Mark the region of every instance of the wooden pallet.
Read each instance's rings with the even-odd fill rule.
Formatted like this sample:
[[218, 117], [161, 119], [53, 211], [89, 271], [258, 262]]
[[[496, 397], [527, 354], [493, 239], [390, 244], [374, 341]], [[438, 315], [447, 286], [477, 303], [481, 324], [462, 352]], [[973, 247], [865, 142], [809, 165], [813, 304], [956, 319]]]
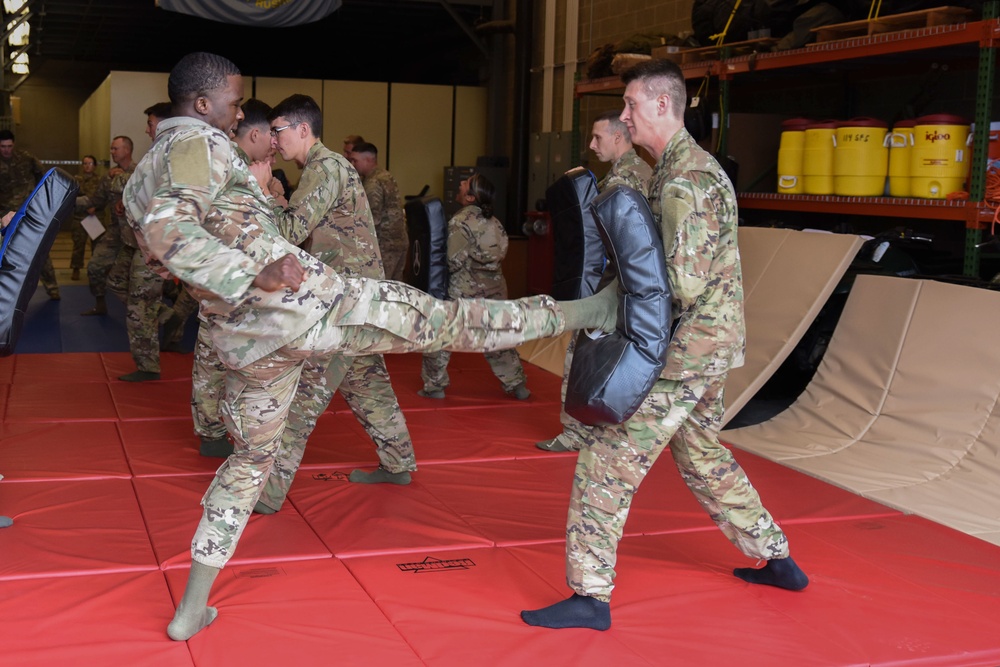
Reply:
[[816, 35], [816, 43], [821, 43], [858, 37], [872, 36], [877, 34], [917, 28], [924, 28], [963, 22], [972, 13], [970, 9], [948, 6], [934, 8], [880, 17], [872, 20], [865, 20], [822, 26], [810, 30]]
[[777, 43], [777, 38], [768, 37], [725, 44], [718, 46], [703, 47], [691, 49], [678, 49], [674, 47], [657, 47], [651, 50], [652, 58], [671, 60], [679, 64], [683, 64], [719, 60], [721, 56], [721, 49], [729, 49], [728, 58], [760, 51], [770, 51], [773, 44]]

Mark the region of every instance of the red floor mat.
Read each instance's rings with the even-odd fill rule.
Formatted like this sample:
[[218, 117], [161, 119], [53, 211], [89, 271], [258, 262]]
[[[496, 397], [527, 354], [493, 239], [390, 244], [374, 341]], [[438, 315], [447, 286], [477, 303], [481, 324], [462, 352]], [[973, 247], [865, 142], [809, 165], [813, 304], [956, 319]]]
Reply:
[[21, 382], [11, 385], [4, 422], [32, 422], [117, 420], [118, 416], [107, 383], [46, 380], [42, 381]]
[[113, 422], [53, 422], [49, 423], [10, 423], [0, 425], [0, 471], [8, 482], [98, 478], [131, 478], [131, 472], [126, 461], [117, 425]]
[[[140, 477], [134, 480], [137, 495], [146, 523], [150, 540], [161, 568], [165, 569], [189, 567], [191, 542], [202, 513], [201, 500], [211, 481], [211, 476]], [[280, 512], [272, 515], [254, 515], [241, 538], [235, 555], [230, 562], [233, 566], [252, 563], [330, 558], [331, 554], [291, 504], [287, 502]]]
[[[422, 664], [368, 595], [339, 561], [325, 560], [228, 567], [220, 573], [209, 601], [220, 612], [216, 622], [188, 642], [197, 667], [217, 667], [221, 665], [381, 665], [418, 666]], [[177, 602], [186, 583], [187, 570], [167, 571], [168, 582]]]
[[191, 424], [191, 383], [189, 379], [185, 381], [166, 382], [162, 381], [131, 383], [127, 382], [112, 382], [109, 386], [115, 406], [121, 420], [134, 420], [172, 418], [184, 419]]
[[519, 612], [541, 597], [555, 599], [556, 592], [528, 568], [501, 548], [487, 548], [433, 553], [409, 558], [405, 555], [354, 558], [344, 561], [347, 567], [425, 664], [437, 667], [481, 665], [502, 666], [545, 665], [648, 665], [665, 664], [662, 660], [647, 663], [619, 641], [615, 634], [576, 629], [553, 631], [526, 626], [519, 618]]
[[339, 557], [475, 547], [492, 545], [489, 541], [438, 500], [416, 479], [408, 486], [351, 484], [343, 471], [324, 471], [313, 469], [299, 474], [290, 493], [290, 500], [331, 551]]
[[171, 419], [121, 422], [119, 426], [123, 444], [131, 469], [136, 476], [182, 475], [214, 473], [223, 462], [222, 458], [204, 457], [199, 454], [200, 441], [194, 433], [190, 416], [186, 419]]
[[14, 526], [0, 530], [0, 579], [12, 579], [157, 569], [156, 563], [130, 480], [112, 480], [0, 483], [0, 511], [14, 519]]
[[14, 372], [14, 379], [19, 382], [23, 381], [32, 382], [70, 379], [74, 382], [107, 382], [108, 378], [100, 353], [66, 353], [62, 354], [26, 354], [13, 357], [17, 360]]
[[194, 663], [185, 643], [171, 642], [165, 635], [165, 628], [174, 614], [174, 607], [162, 573], [155, 571], [144, 573], [123, 573], [37, 579], [26, 581], [0, 581], [0, 626], [3, 630], [2, 663], [14, 667], [92, 666], [165, 667], [193, 667]]
[[[161, 381], [190, 381], [193, 362], [193, 354], [162, 353], [160, 357], [161, 371]], [[109, 381], [118, 382], [118, 377], [136, 370], [135, 363], [129, 352], [105, 352], [100, 354]]]
[[566, 518], [575, 459], [555, 458], [427, 466], [418, 473], [421, 485], [479, 532], [500, 546], [540, 542], [564, 542]]
[[20, 357], [14, 355], [0, 358], [0, 385], [8, 385], [12, 382], [15, 368], [16, 362]]

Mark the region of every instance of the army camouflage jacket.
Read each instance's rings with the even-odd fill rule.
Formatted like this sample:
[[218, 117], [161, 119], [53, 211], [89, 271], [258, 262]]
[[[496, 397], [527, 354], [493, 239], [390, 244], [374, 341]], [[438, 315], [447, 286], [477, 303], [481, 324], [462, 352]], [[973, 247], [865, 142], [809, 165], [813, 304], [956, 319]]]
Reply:
[[[90, 200], [96, 192], [103, 178], [96, 173], [92, 172], [90, 174], [84, 173], [80, 173], [74, 177], [79, 186], [78, 197], [84, 197]], [[77, 221], [81, 220], [88, 215], [86, 211], [90, 206], [84, 207], [77, 207], [73, 218]], [[99, 215], [101, 211], [95, 211], [95, 215]]]
[[45, 172], [42, 166], [38, 160], [26, 152], [15, 148], [11, 158], [7, 160], [0, 158], [0, 207], [4, 212], [17, 210], [32, 192]]
[[344, 275], [383, 279], [384, 271], [371, 210], [359, 175], [344, 157], [333, 152], [317, 141], [309, 150], [299, 183], [285, 210], [273, 198], [269, 200], [279, 232], [287, 239]]
[[121, 167], [114, 165], [112, 169], [116, 168], [121, 169], [115, 175], [107, 174], [102, 178], [98, 186], [92, 195], [79, 197], [77, 201], [85, 208], [93, 207], [99, 210], [107, 206], [112, 224], [120, 226], [122, 242], [131, 247], [138, 247], [133, 232], [124, 214], [119, 215], [116, 209], [116, 204], [123, 201], [123, 194], [126, 184], [136, 169], [137, 164], [133, 161], [128, 167]]
[[[129, 222], [135, 230], [147, 264], [162, 276], [175, 276], [189, 285], [208, 322], [214, 346], [224, 364], [238, 369], [262, 358], [300, 336], [322, 318], [328, 316], [332, 325], [363, 324], [378, 283], [346, 281], [325, 265], [281, 237], [273, 221], [270, 205], [233, 142], [222, 132], [197, 119], [183, 116], [161, 121], [157, 137], [126, 186], [125, 197]], [[267, 292], [251, 285], [264, 266], [288, 254], [294, 254], [306, 270], [300, 290]]]
[[648, 184], [653, 171], [646, 162], [639, 157], [634, 148], [631, 148], [613, 163], [611, 169], [597, 185], [599, 192], [603, 192], [608, 188], [614, 185], [619, 184], [629, 187], [644, 195], [648, 195]]
[[364, 178], [363, 187], [367, 195], [373, 218], [379, 246], [382, 250], [391, 249], [395, 250], [408, 248], [408, 244], [402, 200], [397, 182], [391, 174], [380, 167], [376, 167]]
[[449, 297], [453, 299], [465, 297], [506, 298], [506, 284], [500, 267], [508, 248], [508, 237], [496, 217], [484, 218], [480, 206], [470, 205], [459, 210], [448, 222], [448, 235], [447, 248], [449, 271]]
[[683, 127], [667, 144], [654, 169], [649, 188], [650, 208], [662, 230], [676, 329], [667, 352], [666, 366], [660, 378], [674, 380], [722, 374], [743, 364], [745, 343], [742, 277], [737, 239], [737, 208], [734, 190], [729, 179], [715, 159], [698, 145]]

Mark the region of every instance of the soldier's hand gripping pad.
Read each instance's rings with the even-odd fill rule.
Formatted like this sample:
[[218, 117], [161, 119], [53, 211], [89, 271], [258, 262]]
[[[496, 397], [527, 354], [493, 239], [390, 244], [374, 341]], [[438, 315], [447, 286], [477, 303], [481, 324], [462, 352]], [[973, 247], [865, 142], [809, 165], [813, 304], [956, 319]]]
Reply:
[[598, 195], [596, 179], [590, 171], [580, 166], [567, 172], [546, 189], [547, 208], [550, 212], [555, 254], [554, 258], [552, 296], [558, 300], [576, 300], [594, 294], [604, 269], [604, 247], [594, 222], [590, 204]]
[[413, 286], [439, 299], [447, 299], [449, 276], [447, 258], [447, 223], [441, 201], [435, 197], [430, 196], [406, 201], [405, 208], [411, 255], [410, 270], [407, 282]]
[[592, 206], [599, 231], [610, 258], [618, 268], [619, 294], [618, 320], [615, 332], [595, 338], [583, 330], [579, 333], [568, 379], [565, 408], [569, 415], [586, 424], [603, 425], [621, 423], [633, 415], [648, 394], [662, 371], [670, 338], [671, 302], [660, 230], [651, 213], [645, 197], [630, 188], [618, 185], [611, 188], [594, 200]]
[[0, 356], [12, 355], [19, 336], [27, 306], [37, 286], [41, 270], [60, 228], [73, 213], [78, 186], [75, 180], [65, 172], [55, 168], [48, 171], [25, 202], [21, 205], [9, 225], [3, 230], [0, 248]]

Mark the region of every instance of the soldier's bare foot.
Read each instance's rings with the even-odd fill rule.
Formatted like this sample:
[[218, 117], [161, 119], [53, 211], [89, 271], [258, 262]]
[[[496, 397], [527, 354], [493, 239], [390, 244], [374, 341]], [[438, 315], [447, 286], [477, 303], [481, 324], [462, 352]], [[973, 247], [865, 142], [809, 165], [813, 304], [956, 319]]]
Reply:
[[207, 606], [189, 613], [183, 612], [183, 607], [179, 607], [174, 618], [168, 626], [167, 633], [170, 638], [177, 641], [185, 641], [190, 638], [209, 625], [218, 617], [218, 610], [213, 607]]

